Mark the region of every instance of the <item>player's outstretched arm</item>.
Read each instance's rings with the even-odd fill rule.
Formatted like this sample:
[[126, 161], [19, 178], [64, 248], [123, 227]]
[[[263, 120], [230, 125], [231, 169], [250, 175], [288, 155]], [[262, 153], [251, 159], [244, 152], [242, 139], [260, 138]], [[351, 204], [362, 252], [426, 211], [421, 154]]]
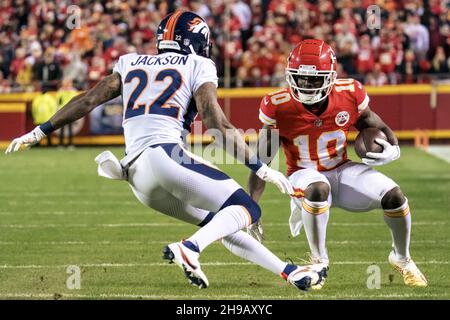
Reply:
[[99, 82], [95, 87], [71, 99], [63, 108], [59, 110], [45, 123], [38, 126], [30, 132], [20, 137], [13, 140], [5, 152], [6, 154], [18, 151], [21, 146], [29, 147], [38, 143], [41, 139], [55, 130], [62, 127], [67, 124], [75, 121], [81, 118], [98, 106], [120, 95], [121, 93], [121, 79], [119, 73], [113, 73]]
[[[262, 129], [260, 130], [257, 143], [258, 148], [258, 152], [257, 157], [267, 164], [268, 164], [272, 161], [278, 151], [279, 147], [279, 142], [278, 133], [268, 125], [264, 125]], [[252, 171], [249, 176], [248, 183], [248, 187], [249, 193], [253, 200], [258, 202], [262, 195], [264, 191], [265, 187], [265, 181], [261, 179]]]
[[388, 141], [380, 139], [374, 140], [378, 143], [383, 146], [383, 151], [379, 153], [375, 153], [369, 152], [366, 154], [368, 158], [363, 158], [362, 161], [366, 164], [375, 166], [379, 165], [383, 165], [395, 160], [397, 160], [400, 156], [400, 149], [398, 145], [398, 140], [395, 135], [391, 128], [385, 124], [383, 120], [374, 112], [367, 107], [360, 116], [355, 126], [359, 131], [371, 127], [380, 129], [386, 136]]
[[228, 120], [221, 109], [217, 99], [217, 93], [215, 84], [211, 82], [206, 82], [200, 86], [194, 94], [194, 98], [197, 106], [197, 109], [201, 117], [203, 122], [208, 129], [216, 129], [221, 133], [222, 141], [216, 141], [229, 153], [233, 155], [239, 160], [245, 163], [257, 176], [266, 181], [274, 183], [282, 193], [293, 194], [293, 189], [290, 183], [283, 174], [270, 168], [259, 160], [251, 151], [238, 131]]
[[[258, 148], [258, 158], [263, 160], [264, 163], [270, 164], [279, 149], [279, 140], [277, 132], [267, 125], [264, 125], [260, 132], [259, 132], [257, 144]], [[266, 182], [260, 178], [252, 171], [249, 176], [248, 183], [248, 187], [249, 193], [252, 199], [258, 202], [264, 191]], [[261, 218], [257, 222], [247, 227], [247, 233], [260, 242], [262, 242], [265, 238], [264, 231]]]

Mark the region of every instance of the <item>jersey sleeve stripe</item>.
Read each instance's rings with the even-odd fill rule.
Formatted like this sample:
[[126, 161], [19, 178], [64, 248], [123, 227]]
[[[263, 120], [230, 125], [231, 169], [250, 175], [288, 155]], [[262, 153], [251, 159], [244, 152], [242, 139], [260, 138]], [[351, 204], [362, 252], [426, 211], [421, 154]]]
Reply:
[[261, 122], [267, 125], [272, 125], [276, 124], [276, 120], [269, 117], [262, 112], [262, 110], [260, 110], [259, 114], [259, 118]]
[[369, 103], [369, 98], [367, 94], [366, 94], [365, 98], [362, 103], [358, 105], [358, 112], [360, 112], [364, 111], [367, 107]]

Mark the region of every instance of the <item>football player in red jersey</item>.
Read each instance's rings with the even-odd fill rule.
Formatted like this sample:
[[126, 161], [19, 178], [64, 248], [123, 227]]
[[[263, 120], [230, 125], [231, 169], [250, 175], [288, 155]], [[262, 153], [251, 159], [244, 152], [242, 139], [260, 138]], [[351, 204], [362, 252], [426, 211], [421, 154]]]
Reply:
[[[269, 150], [274, 137], [278, 136], [286, 157], [287, 173], [299, 199], [291, 201], [291, 215], [289, 221], [292, 235], [297, 236], [303, 224], [311, 251], [311, 262], [328, 267], [329, 260], [325, 243], [330, 205], [350, 211], [367, 211], [379, 208], [384, 210], [384, 220], [392, 232], [393, 248], [389, 255], [389, 261], [402, 275], [406, 285], [427, 287], [427, 281], [410, 257], [409, 249], [411, 225], [411, 216], [407, 199], [394, 181], [371, 167], [386, 164], [399, 158], [400, 152], [398, 141], [393, 132], [369, 106], [369, 98], [361, 84], [353, 79], [336, 79], [336, 57], [331, 47], [321, 40], [310, 39], [300, 42], [289, 55], [286, 76], [289, 88], [267, 95], [261, 100], [259, 117], [264, 125], [259, 135], [258, 142], [259, 154], [269, 155], [272, 160], [278, 150]], [[370, 127], [378, 128], [386, 134], [388, 141], [376, 139], [383, 147], [382, 153], [368, 153], [361, 163], [353, 162], [347, 158], [347, 135], [352, 125], [359, 130]], [[249, 187], [252, 198], [258, 201], [264, 190], [265, 183], [252, 173], [249, 179]], [[248, 231], [261, 240], [262, 225], [252, 225]], [[320, 290], [324, 282], [314, 287]]]

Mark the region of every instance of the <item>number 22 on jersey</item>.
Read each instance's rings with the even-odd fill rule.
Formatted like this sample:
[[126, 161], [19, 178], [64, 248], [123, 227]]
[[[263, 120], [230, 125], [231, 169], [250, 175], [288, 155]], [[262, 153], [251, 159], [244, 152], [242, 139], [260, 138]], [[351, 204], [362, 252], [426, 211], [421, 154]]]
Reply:
[[179, 108], [178, 106], [167, 104], [168, 100], [173, 97], [175, 93], [181, 86], [183, 80], [181, 74], [175, 69], [165, 69], [158, 72], [153, 82], [162, 82], [167, 78], [171, 78], [171, 83], [164, 88], [156, 97], [153, 101], [149, 102], [145, 101], [141, 103], [138, 101], [140, 97], [151, 83], [149, 84], [148, 73], [141, 69], [136, 69], [131, 71], [126, 75], [124, 83], [126, 84], [131, 83], [134, 79], [138, 79], [137, 85], [132, 92], [126, 104], [125, 119], [146, 114], [158, 114], [178, 118]]

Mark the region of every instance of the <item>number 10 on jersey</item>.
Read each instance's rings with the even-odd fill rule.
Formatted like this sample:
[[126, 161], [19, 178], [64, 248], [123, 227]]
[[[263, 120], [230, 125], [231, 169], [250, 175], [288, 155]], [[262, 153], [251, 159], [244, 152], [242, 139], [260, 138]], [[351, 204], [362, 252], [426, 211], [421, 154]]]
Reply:
[[136, 69], [129, 72], [125, 78], [124, 84], [132, 82], [136, 78], [138, 79], [138, 83], [132, 92], [126, 104], [125, 119], [145, 114], [158, 114], [178, 118], [179, 108], [178, 106], [170, 105], [167, 104], [168, 100], [173, 97], [176, 91], [181, 87], [182, 81], [182, 75], [175, 69], [165, 69], [160, 71], [155, 77], [154, 82], [159, 82], [164, 81], [168, 76], [171, 80], [171, 82], [150, 104], [144, 103], [138, 105], [137, 101], [141, 95], [147, 88], [149, 80], [147, 72], [141, 69]]

